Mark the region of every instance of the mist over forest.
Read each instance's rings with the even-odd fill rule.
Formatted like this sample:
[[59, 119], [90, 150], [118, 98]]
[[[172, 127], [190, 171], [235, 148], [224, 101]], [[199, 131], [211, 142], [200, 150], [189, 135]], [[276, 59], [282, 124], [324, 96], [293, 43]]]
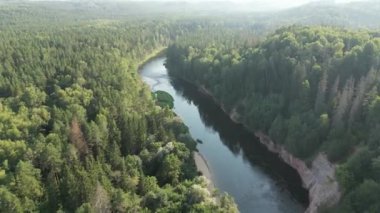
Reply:
[[[1, 0], [2, 4], [18, 8], [18, 10], [27, 10], [27, 8], [40, 10], [40, 14], [68, 15], [64, 13], [75, 13], [69, 15], [78, 20], [100, 18], [115, 20], [124, 17], [131, 17], [140, 18], [148, 16], [195, 17], [220, 19], [220, 21], [239, 20], [244, 23], [248, 23], [252, 25], [265, 25], [266, 29], [271, 27], [274, 29], [284, 25], [298, 24], [309, 25], [323, 25], [358, 28], [378, 28], [380, 15], [380, 2], [375, 0], [371, 1], [330, 1], [326, 0], [314, 1], [301, 0], [297, 1], [231, 1], [139, 1], [123, 1], [81, 0], [45, 1], [23, 0], [13, 1]], [[31, 3], [23, 6], [23, 3]]]

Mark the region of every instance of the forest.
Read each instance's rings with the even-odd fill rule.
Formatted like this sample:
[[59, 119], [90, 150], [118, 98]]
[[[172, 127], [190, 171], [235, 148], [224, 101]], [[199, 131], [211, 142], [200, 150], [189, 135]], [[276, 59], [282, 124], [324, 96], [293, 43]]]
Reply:
[[252, 130], [265, 132], [277, 143], [282, 145], [291, 153], [309, 163], [319, 152], [326, 153], [330, 161], [339, 164], [337, 176], [344, 194], [342, 201], [332, 212], [380, 212], [380, 206], [380, 119], [380, 35], [378, 31], [358, 30], [350, 30], [332, 27], [321, 27], [291, 26], [280, 28], [264, 39], [252, 36], [236, 31], [223, 33], [212, 31], [197, 32], [180, 38], [168, 48], [166, 65], [171, 75], [189, 82], [210, 93], [228, 113], [234, 114], [238, 119]]
[[166, 64], [171, 76], [187, 81], [212, 95], [228, 113], [236, 115], [238, 120], [251, 129], [263, 131], [297, 157], [309, 163], [319, 153], [326, 153], [330, 161], [338, 165], [336, 173], [343, 195], [339, 204], [323, 211], [330, 212], [380, 212], [380, 32], [378, 23], [380, 4], [354, 3], [343, 6], [319, 4], [270, 13], [253, 13], [253, 9], [244, 7], [237, 9], [228, 2], [216, 4], [210, 2], [198, 5], [184, 2], [160, 3], [89, 1], [0, 1], [0, 212], [234, 212], [238, 212], [237, 204], [230, 195], [208, 188], [208, 181], [197, 170], [193, 157], [197, 144], [189, 133], [189, 129], [173, 111], [173, 98], [164, 91], [152, 92], [141, 80], [138, 71], [143, 64], [162, 51], [166, 51]]
[[207, 181], [197, 174], [192, 154], [196, 144], [189, 134], [187, 128], [168, 107], [159, 107], [148, 87], [141, 82], [137, 72], [138, 66], [154, 53], [161, 51], [171, 40], [193, 28], [193, 24], [183, 21], [156, 21], [151, 19], [137, 20], [130, 19], [115, 21], [85, 19], [83, 13], [73, 17], [70, 13], [62, 14], [54, 21], [54, 11], [37, 17], [38, 10], [32, 6], [12, 5], [8, 8], [1, 8], [0, 56], [0, 212], [237, 212], [236, 206], [231, 197], [207, 189]]

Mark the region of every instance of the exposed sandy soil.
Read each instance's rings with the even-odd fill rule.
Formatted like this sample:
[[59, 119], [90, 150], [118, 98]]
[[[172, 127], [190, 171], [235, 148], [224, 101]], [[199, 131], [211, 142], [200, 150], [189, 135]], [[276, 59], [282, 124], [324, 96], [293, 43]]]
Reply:
[[206, 177], [209, 181], [209, 186], [208, 184], [209, 189], [213, 189], [214, 187], [212, 176], [212, 174], [205, 158], [198, 152], [194, 152], [193, 154], [196, 166], [198, 171], [202, 173], [202, 175]]

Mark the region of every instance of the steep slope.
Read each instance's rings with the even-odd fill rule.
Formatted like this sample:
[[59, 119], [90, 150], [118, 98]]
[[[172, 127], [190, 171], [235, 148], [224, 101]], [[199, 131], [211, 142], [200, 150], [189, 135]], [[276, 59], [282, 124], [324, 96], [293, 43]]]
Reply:
[[[377, 134], [380, 122], [379, 117], [379, 76], [380, 40], [377, 33], [362, 31], [352, 31], [323, 27], [291, 27], [280, 29], [257, 45], [246, 43], [253, 40], [249, 36], [240, 42], [230, 43], [236, 39], [226, 34], [223, 41], [222, 36], [211, 34], [207, 37], [200, 38], [195, 35], [182, 39], [169, 48], [167, 66], [172, 75], [186, 80], [206, 90], [220, 103], [227, 113], [234, 114], [235, 119], [256, 132], [261, 131], [268, 134], [278, 147], [282, 147], [294, 157], [301, 159], [312, 169], [321, 152], [326, 154], [330, 161], [338, 163], [337, 175], [344, 193], [340, 208], [343, 212], [352, 211], [357, 212], [378, 210], [379, 169], [378, 164], [380, 140]], [[366, 205], [361, 204], [362, 199], [366, 199]], [[330, 200], [326, 196], [325, 201]]]

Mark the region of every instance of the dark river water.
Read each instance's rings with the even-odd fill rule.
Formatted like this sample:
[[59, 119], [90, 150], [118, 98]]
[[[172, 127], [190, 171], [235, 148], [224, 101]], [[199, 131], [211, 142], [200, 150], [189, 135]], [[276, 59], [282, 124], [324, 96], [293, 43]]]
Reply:
[[160, 57], [150, 61], [141, 68], [140, 74], [144, 82], [148, 84], [153, 91], [162, 90], [171, 94], [174, 99], [174, 112], [181, 117], [183, 121], [189, 128], [190, 132], [194, 139], [198, 139], [202, 141], [197, 147], [208, 163], [214, 184], [220, 191], [226, 192], [233, 197], [241, 212], [275, 213], [282, 212], [296, 213], [304, 211], [308, 202], [307, 191], [302, 188], [301, 180], [296, 171], [281, 161], [277, 155], [271, 153], [257, 140], [255, 136], [240, 125], [233, 123], [227, 115], [211, 100], [200, 93], [197, 89], [185, 82], [170, 78], [164, 65], [166, 57]]

